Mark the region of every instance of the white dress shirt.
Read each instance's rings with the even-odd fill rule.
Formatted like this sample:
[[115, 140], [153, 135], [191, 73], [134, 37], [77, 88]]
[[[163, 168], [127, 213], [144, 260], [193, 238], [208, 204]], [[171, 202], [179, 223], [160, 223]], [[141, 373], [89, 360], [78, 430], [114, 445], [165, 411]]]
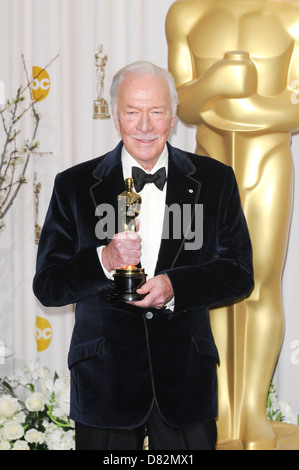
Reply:
[[[140, 223], [139, 232], [142, 242], [141, 265], [144, 269], [147, 276], [147, 280], [155, 276], [154, 274], [159, 252], [162, 236], [165, 207], [167, 184], [166, 182], [162, 191], [158, 189], [154, 183], [145, 184], [143, 189], [139, 193], [142, 198], [141, 210], [138, 218]], [[123, 146], [121, 157], [123, 168], [124, 179], [128, 178], [132, 178], [132, 167], [137, 166], [145, 171], [127, 151]], [[153, 174], [161, 168], [165, 167], [167, 176], [168, 172], [168, 152], [167, 145], [166, 145], [158, 161], [150, 173]], [[104, 267], [102, 261], [102, 252], [104, 245], [98, 248], [99, 258], [103, 269], [107, 277], [112, 280], [114, 271], [108, 272]], [[166, 304], [166, 308], [173, 310], [174, 304], [174, 298]]]
[[[142, 247], [141, 264], [149, 278], [153, 277], [160, 247], [163, 227], [165, 204], [167, 181], [162, 191], [158, 189], [154, 183], [145, 184], [144, 188], [139, 193], [142, 198], [141, 210], [138, 217], [140, 224], [139, 233], [142, 240]], [[127, 151], [123, 146], [122, 157], [124, 179], [132, 177], [132, 167], [136, 166], [143, 169]], [[155, 167], [149, 172], [153, 174], [158, 170], [163, 167], [168, 171], [168, 150], [166, 145]]]

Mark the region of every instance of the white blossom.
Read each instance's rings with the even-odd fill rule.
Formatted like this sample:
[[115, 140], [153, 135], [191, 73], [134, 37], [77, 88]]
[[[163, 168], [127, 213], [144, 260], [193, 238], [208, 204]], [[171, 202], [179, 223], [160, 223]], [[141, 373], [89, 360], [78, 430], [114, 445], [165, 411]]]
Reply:
[[44, 427], [46, 428], [45, 433], [45, 441], [49, 450], [73, 450], [75, 447], [74, 434], [74, 430], [65, 431], [61, 428], [58, 428], [54, 423], [50, 423], [44, 422]]
[[27, 442], [22, 440], [19, 440], [14, 443], [12, 450], [18, 450], [22, 451], [26, 450], [30, 450], [30, 448]]
[[41, 411], [44, 409], [45, 405], [45, 398], [43, 394], [39, 392], [34, 392], [26, 399], [25, 404], [26, 408], [30, 411], [36, 412], [37, 411]]
[[15, 413], [21, 409], [21, 406], [17, 398], [15, 398], [9, 395], [5, 394], [5, 395], [0, 396], [0, 416], [6, 417], [10, 417], [14, 415]]
[[297, 420], [295, 415], [294, 414], [291, 407], [288, 403], [283, 401], [279, 401], [279, 406], [282, 414], [284, 418], [284, 422], [295, 425], [297, 424]]
[[21, 424], [25, 423], [26, 417], [26, 416], [25, 412], [21, 411], [22, 412], [18, 412], [16, 415], [15, 414], [13, 418], [14, 422], [20, 423]]
[[64, 418], [69, 415], [70, 409], [70, 381], [69, 376], [65, 376], [57, 379], [54, 384], [55, 402], [55, 406], [53, 411], [53, 415], [60, 418]]
[[5, 439], [9, 441], [14, 440], [20, 439], [24, 434], [24, 430], [22, 425], [16, 422], [12, 421], [7, 421], [4, 425], [2, 429], [2, 433]]
[[0, 451], [3, 450], [10, 450], [11, 448], [9, 441], [5, 440], [0, 440]]
[[36, 443], [40, 444], [44, 442], [44, 434], [33, 428], [26, 432], [25, 436], [25, 440], [30, 443]]
[[35, 383], [39, 380], [41, 372], [40, 369], [42, 369], [39, 363], [39, 360], [35, 358], [28, 362], [28, 363], [23, 370], [19, 371], [16, 375], [15, 377], [9, 378], [9, 382], [14, 380], [18, 384], [25, 386], [29, 383]]

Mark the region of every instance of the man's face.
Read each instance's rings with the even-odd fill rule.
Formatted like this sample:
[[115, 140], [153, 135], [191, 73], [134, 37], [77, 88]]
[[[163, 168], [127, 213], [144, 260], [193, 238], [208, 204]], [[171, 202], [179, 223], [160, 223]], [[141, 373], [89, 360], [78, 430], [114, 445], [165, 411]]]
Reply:
[[171, 101], [168, 84], [163, 77], [154, 77], [149, 75], [137, 76], [130, 74], [124, 79], [119, 88], [117, 104], [118, 116], [114, 116], [116, 127], [120, 132], [122, 139], [127, 150], [143, 168], [149, 171], [152, 169], [159, 158], [165, 146], [170, 130], [175, 124], [175, 119], [172, 115]]

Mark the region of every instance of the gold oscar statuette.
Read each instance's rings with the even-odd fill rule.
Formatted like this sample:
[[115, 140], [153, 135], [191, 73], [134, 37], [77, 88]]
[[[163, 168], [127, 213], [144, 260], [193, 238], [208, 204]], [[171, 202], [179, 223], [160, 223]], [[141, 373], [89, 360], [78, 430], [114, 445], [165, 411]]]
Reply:
[[[116, 269], [114, 275], [114, 285], [115, 289], [113, 294], [109, 298], [109, 300], [122, 301], [132, 301], [144, 299], [144, 295], [141, 295], [136, 292], [146, 281], [146, 275], [143, 268], [139, 268], [133, 265], [129, 265], [120, 269]], [[137, 226], [136, 219], [139, 215], [142, 201], [142, 198], [137, 194], [133, 192], [133, 178], [129, 178], [125, 180], [127, 190], [120, 194], [117, 199], [118, 205], [119, 231], [122, 232], [137, 232]]]
[[105, 68], [108, 60], [107, 55], [103, 56], [103, 47], [101, 44], [98, 48], [98, 52], [95, 55], [95, 60], [97, 80], [97, 98], [94, 102], [94, 106], [93, 117], [95, 119], [110, 119], [108, 107], [108, 102], [104, 98]]

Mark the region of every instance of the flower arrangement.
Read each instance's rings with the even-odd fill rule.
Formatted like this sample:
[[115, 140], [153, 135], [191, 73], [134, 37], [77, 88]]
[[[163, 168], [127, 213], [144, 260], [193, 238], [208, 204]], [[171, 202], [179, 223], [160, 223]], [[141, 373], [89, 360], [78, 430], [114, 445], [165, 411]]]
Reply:
[[0, 379], [0, 450], [73, 450], [75, 446], [75, 436], [74, 425], [69, 419], [69, 403], [70, 389], [69, 376], [59, 376], [55, 373], [52, 378], [47, 369], [34, 360], [15, 378]]
[[271, 383], [269, 388], [266, 407], [269, 420], [274, 421], [278, 421], [296, 425], [299, 425], [299, 415], [296, 417], [293, 412], [291, 406], [287, 403], [283, 401], [278, 402], [276, 389], [273, 383]]
[[[19, 373], [15, 377], [0, 379], [0, 450], [75, 450], [75, 433], [74, 424], [69, 420], [70, 397], [70, 382], [69, 375], [58, 376], [55, 372], [53, 378], [46, 367], [40, 366], [38, 360], [33, 360]], [[299, 425], [299, 416], [295, 416], [289, 404], [282, 401], [278, 402], [275, 386], [272, 382], [269, 388], [266, 407], [268, 419], [274, 421], [279, 421]], [[13, 353], [4, 346], [0, 350], [0, 362]], [[147, 437], [144, 443], [144, 450], [148, 450]]]

